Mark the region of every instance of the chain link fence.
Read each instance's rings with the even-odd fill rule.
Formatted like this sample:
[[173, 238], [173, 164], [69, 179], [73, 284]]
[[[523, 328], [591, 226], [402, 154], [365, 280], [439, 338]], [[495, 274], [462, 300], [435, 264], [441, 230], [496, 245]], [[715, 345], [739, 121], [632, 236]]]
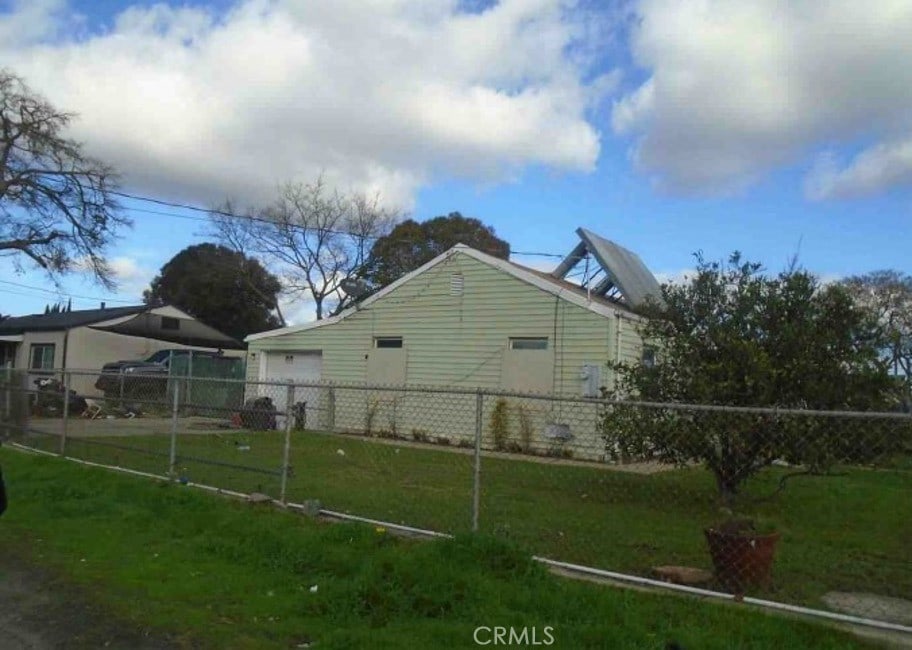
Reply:
[[627, 402], [476, 390], [334, 384], [291, 384], [145, 375], [120, 376], [114, 383], [96, 373], [72, 371], [37, 374], [8, 369], [3, 373], [0, 430], [8, 440], [39, 450], [243, 493], [259, 492], [282, 502], [304, 503], [345, 514], [446, 533], [477, 530], [519, 542], [540, 557], [636, 576], [910, 626], [912, 625], [912, 414], [809, 411]]

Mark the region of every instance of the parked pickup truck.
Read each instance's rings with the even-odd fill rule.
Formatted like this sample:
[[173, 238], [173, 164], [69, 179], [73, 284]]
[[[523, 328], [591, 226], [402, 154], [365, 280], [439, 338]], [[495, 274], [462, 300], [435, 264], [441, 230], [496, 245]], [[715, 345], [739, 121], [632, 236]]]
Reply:
[[95, 388], [103, 392], [106, 398], [115, 398], [122, 397], [136, 399], [159, 399], [166, 396], [170, 361], [175, 358], [188, 356], [192, 351], [194, 358], [222, 356], [218, 352], [184, 349], [164, 349], [156, 352], [144, 360], [122, 360], [105, 364], [102, 368], [101, 373], [95, 383]]

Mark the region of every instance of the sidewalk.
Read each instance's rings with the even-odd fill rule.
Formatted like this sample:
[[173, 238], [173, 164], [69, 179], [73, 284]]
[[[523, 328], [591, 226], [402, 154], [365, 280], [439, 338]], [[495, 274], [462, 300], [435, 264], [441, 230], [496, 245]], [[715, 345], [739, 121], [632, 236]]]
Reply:
[[9, 549], [0, 555], [0, 643], [4, 650], [27, 650], [86, 649], [109, 648], [113, 650], [169, 650], [181, 647], [174, 641], [160, 635], [152, 635], [128, 622], [118, 620], [90, 602], [78, 589], [54, 577], [44, 570], [31, 566], [18, 555], [9, 555]]

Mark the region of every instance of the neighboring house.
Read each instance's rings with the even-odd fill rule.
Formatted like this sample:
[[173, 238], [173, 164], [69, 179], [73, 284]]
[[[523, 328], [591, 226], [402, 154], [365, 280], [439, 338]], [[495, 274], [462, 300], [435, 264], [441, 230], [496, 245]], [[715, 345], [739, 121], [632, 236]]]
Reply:
[[[297, 381], [457, 387], [595, 397], [614, 380], [608, 362], [639, 360], [644, 350], [638, 329], [644, 320], [633, 311], [650, 295], [658, 295], [659, 284], [635, 254], [580, 228], [581, 244], [550, 274], [500, 259], [459, 244], [355, 306], [331, 318], [247, 336], [249, 381]], [[448, 437], [470, 435], [474, 430], [474, 400], [461, 399], [460, 404], [439, 394], [408, 395], [391, 391], [372, 394], [350, 390], [334, 390], [299, 390], [295, 400], [304, 399], [321, 414], [318, 425], [311, 417], [308, 425], [356, 431], [370, 420], [406, 433], [426, 427], [433, 418]], [[585, 264], [590, 272], [585, 288], [567, 281], [564, 276]], [[273, 396], [280, 411], [284, 406], [283, 391], [264, 386], [257, 392]]]
[[[233, 350], [244, 349], [243, 344], [171, 306], [151, 307], [147, 305], [107, 308], [103, 304], [99, 309], [10, 317], [0, 321], [0, 364], [30, 371], [33, 376], [54, 369], [82, 370], [96, 372], [107, 362], [125, 359], [131, 360], [145, 358], [159, 350], [171, 348], [196, 348]], [[83, 394], [94, 394], [95, 375], [75, 376], [71, 387]]]

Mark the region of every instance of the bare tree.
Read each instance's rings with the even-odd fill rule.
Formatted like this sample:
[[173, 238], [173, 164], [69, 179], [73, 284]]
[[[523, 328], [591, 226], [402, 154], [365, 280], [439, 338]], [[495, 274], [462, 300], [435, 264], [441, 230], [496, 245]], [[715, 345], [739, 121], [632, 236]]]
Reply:
[[884, 351], [888, 354], [893, 374], [904, 377], [908, 386], [912, 387], [912, 276], [895, 270], [881, 270], [848, 278], [841, 282], [849, 291], [857, 303], [873, 313], [881, 327], [883, 336], [888, 342], [889, 349]]
[[7, 70], [0, 70], [0, 255], [12, 257], [17, 270], [21, 270], [23, 255], [48, 272], [52, 278], [79, 268], [88, 268], [104, 287], [113, 288], [113, 273], [105, 258], [105, 248], [115, 236], [118, 227], [130, 225], [113, 196], [117, 178], [112, 168], [84, 154], [81, 144], [61, 135], [74, 115], [58, 111], [42, 97], [32, 92], [21, 78]]
[[[252, 258], [256, 256], [257, 251], [254, 230], [250, 225], [249, 218], [241, 216], [237, 206], [229, 200], [211, 212], [210, 217], [214, 226], [215, 235], [222, 245], [243, 255]], [[262, 292], [259, 286], [245, 273], [240, 273], [239, 277], [243, 279], [246, 286], [268, 304], [275, 313], [281, 327], [285, 327], [287, 323], [279, 303], [279, 294], [269, 295]], [[266, 267], [265, 262], [258, 260]]]
[[277, 199], [265, 209], [250, 215], [237, 215], [230, 205], [210, 212], [220, 243], [246, 254], [255, 254], [281, 278], [287, 294], [310, 297], [314, 301], [317, 319], [336, 314], [351, 304], [352, 300], [341, 288], [341, 281], [362, 269], [374, 239], [390, 231], [400, 214], [380, 205], [379, 197], [353, 192], [346, 194], [328, 188], [321, 176], [311, 184], [290, 182], [280, 186]]

